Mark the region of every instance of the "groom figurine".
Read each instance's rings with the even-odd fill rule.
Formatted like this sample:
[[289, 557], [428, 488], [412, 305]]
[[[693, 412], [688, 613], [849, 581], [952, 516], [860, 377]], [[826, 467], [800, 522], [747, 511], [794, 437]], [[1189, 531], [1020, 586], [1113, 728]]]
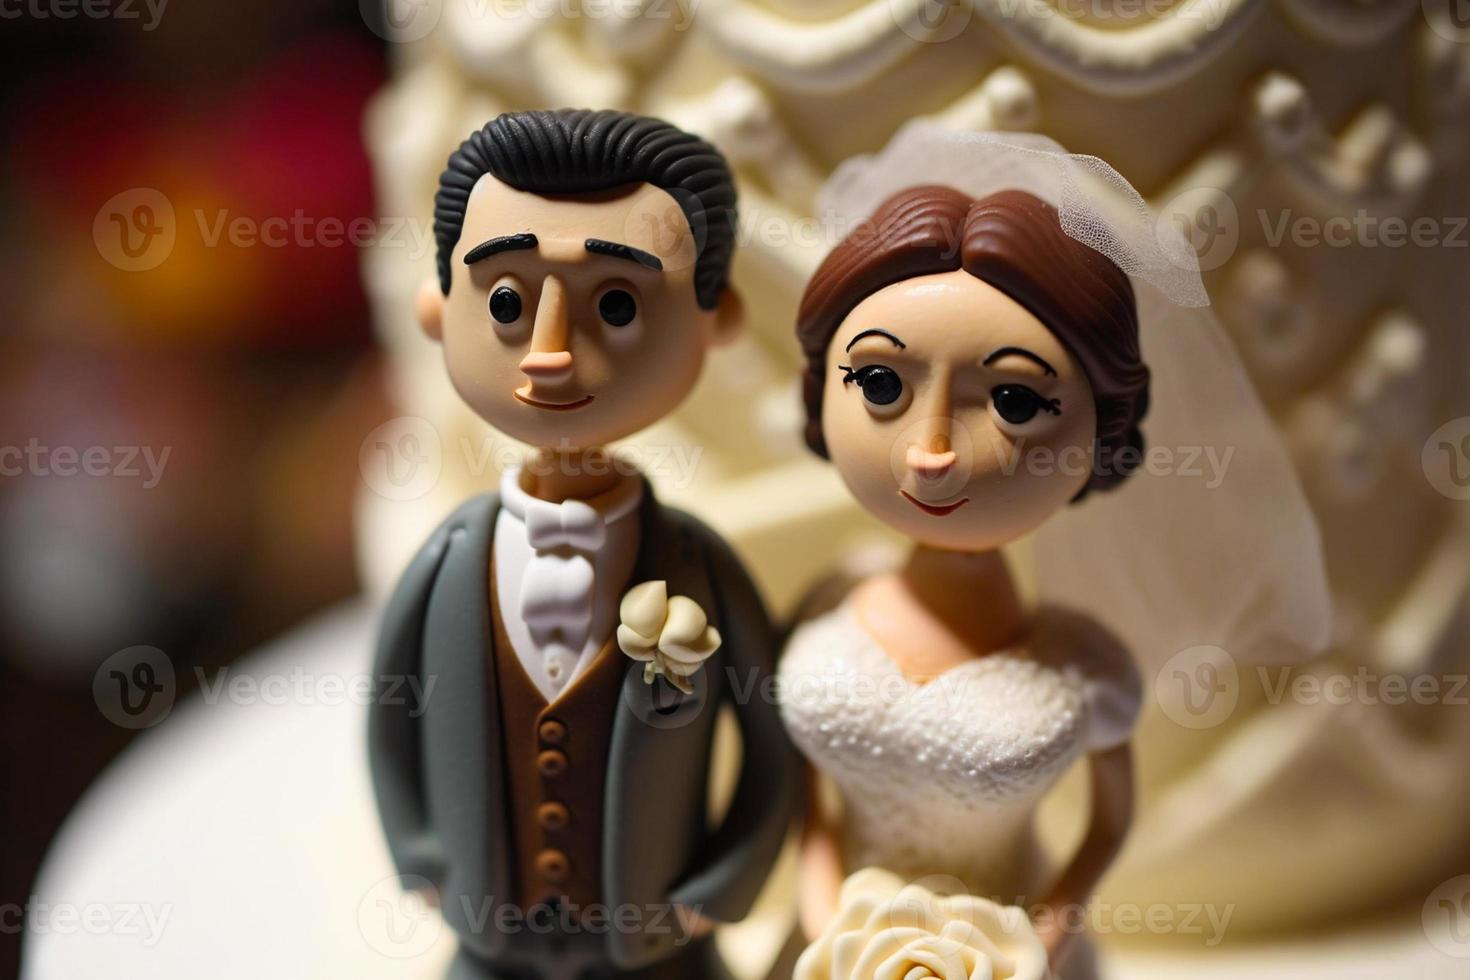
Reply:
[[[409, 887], [430, 888], [461, 942], [451, 976], [536, 980], [726, 976], [705, 925], [744, 917], [781, 848], [799, 793], [799, 770], [769, 696], [774, 636], [757, 591], [726, 543], [692, 518], [658, 504], [647, 482], [603, 448], [671, 413], [695, 384], [708, 348], [736, 335], [742, 310], [727, 281], [735, 230], [735, 193], [726, 162], [711, 145], [660, 120], [617, 112], [560, 110], [505, 113], [471, 135], [448, 160], [435, 201], [438, 278], [419, 292], [417, 314], [425, 333], [440, 343], [453, 387], [479, 416], [538, 451], [502, 477], [499, 491], [465, 503], [438, 529], [406, 570], [385, 612], [375, 669], [381, 695], [370, 708], [370, 756], [378, 805], [394, 861]], [[742, 768], [728, 809], [713, 827], [706, 797], [716, 716], [730, 707], [743, 737]], [[387, 695], [405, 678], [434, 679], [433, 696], [420, 706]]]

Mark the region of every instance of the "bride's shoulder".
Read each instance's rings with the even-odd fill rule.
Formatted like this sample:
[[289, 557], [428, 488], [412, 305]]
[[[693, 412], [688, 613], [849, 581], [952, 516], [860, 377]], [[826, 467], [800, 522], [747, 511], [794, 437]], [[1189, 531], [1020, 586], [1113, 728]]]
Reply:
[[1100, 752], [1128, 741], [1142, 705], [1143, 681], [1136, 663], [1126, 647], [1107, 627], [1088, 615], [1062, 606], [1045, 605], [1036, 609], [1028, 634], [1027, 648], [1031, 657], [1070, 678], [1080, 689], [1087, 711], [1087, 749]]
[[866, 636], [853, 614], [850, 602], [844, 597], [835, 602], [818, 609], [806, 609], [801, 616], [795, 617], [790, 621], [784, 634], [782, 660], [789, 656], [865, 646]]

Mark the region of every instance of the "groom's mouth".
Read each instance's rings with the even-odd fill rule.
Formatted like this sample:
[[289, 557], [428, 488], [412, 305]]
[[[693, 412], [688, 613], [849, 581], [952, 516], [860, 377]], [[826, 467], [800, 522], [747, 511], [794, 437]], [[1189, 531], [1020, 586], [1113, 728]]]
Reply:
[[967, 497], [946, 505], [936, 505], [927, 503], [900, 489], [899, 493], [907, 500], [921, 510], [933, 516], [943, 517], [951, 514], [969, 501]]
[[564, 402], [554, 402], [535, 399], [516, 390], [512, 394], [523, 403], [538, 408], [553, 411], [570, 411], [578, 409], [590, 403], [594, 396], [586, 395], [578, 399]]

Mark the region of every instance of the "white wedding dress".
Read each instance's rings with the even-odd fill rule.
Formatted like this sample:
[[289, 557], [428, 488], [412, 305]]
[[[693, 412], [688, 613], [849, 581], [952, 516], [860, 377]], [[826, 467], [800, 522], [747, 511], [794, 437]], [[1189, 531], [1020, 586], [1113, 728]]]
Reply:
[[1043, 899], [1050, 872], [1033, 835], [1032, 820], [1038, 802], [1072, 762], [1084, 753], [1108, 749], [1127, 741], [1140, 705], [1142, 681], [1128, 653], [1092, 619], [1055, 607], [1037, 609], [1027, 634], [1015, 648], [966, 661], [925, 683], [911, 682], [864, 628], [850, 601], [796, 629], [778, 666], [784, 720], [795, 744], [839, 788], [843, 802], [842, 845], [847, 873], [874, 864], [943, 892], [960, 890], [1008, 904], [1029, 905]]

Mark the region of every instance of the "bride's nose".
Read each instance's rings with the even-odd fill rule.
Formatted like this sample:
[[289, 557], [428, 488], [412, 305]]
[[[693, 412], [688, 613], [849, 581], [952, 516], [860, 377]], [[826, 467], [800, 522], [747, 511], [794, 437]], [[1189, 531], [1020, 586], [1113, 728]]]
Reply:
[[908, 447], [906, 454], [906, 464], [922, 479], [933, 480], [942, 478], [951, 470], [957, 459], [957, 455], [951, 447], [949, 436], [945, 433], [937, 433], [930, 437], [927, 448], [918, 444], [913, 444]]
[[949, 474], [958, 459], [952, 441], [952, 428], [959, 423], [953, 416], [953, 408], [948, 371], [940, 367], [926, 396], [924, 407], [928, 417], [916, 434], [917, 438], [908, 447], [905, 454], [906, 465], [923, 481], [940, 481]]

